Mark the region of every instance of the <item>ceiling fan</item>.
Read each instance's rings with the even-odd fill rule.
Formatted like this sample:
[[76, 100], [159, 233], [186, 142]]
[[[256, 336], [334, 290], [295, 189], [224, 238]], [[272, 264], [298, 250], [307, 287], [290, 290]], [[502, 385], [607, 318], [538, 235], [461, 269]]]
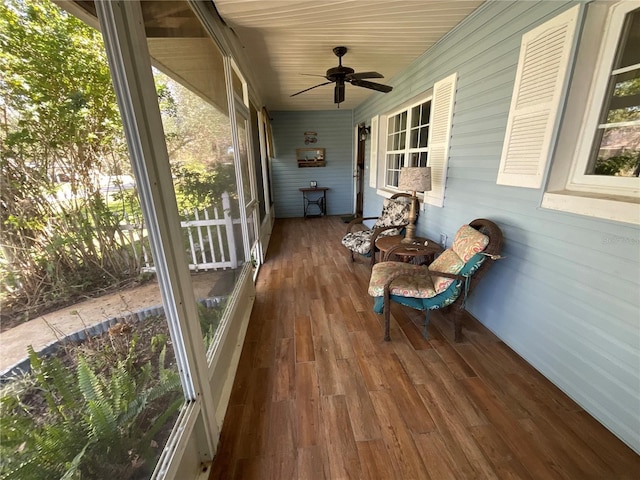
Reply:
[[391, 92], [393, 87], [386, 85], [365, 80], [372, 78], [384, 78], [383, 75], [377, 72], [367, 72], [355, 73], [354, 69], [342, 65], [342, 58], [348, 51], [347, 47], [341, 46], [333, 48], [333, 52], [339, 59], [339, 65], [328, 70], [324, 76], [328, 81], [303, 90], [291, 95], [291, 97], [295, 96], [321, 86], [335, 83], [334, 94], [334, 103], [339, 104], [345, 100], [345, 83], [347, 82], [353, 85], [370, 89], [385, 93]]

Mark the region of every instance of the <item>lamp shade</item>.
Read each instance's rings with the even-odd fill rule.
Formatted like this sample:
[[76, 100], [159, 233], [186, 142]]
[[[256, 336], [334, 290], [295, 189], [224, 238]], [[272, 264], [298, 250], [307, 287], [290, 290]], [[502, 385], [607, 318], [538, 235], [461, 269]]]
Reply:
[[431, 190], [431, 167], [405, 167], [400, 170], [398, 189], [406, 191], [424, 192]]

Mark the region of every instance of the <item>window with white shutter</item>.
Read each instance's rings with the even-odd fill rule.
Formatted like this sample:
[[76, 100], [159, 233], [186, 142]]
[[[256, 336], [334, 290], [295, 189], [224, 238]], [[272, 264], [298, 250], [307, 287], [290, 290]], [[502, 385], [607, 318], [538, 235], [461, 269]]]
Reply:
[[432, 182], [432, 190], [425, 193], [425, 201], [430, 204], [441, 207], [443, 206], [449, 154], [449, 146], [451, 134], [451, 127], [456, 87], [457, 74], [453, 74], [435, 83], [433, 91], [433, 103], [431, 119], [432, 126], [429, 138], [429, 160], [428, 164], [431, 168]]
[[[381, 187], [389, 191], [397, 190], [400, 170], [404, 167], [431, 166], [432, 188], [431, 192], [425, 192], [424, 201], [435, 206], [443, 207], [452, 117], [456, 86], [457, 73], [452, 75], [434, 84], [432, 92], [428, 92], [395, 111], [382, 117], [380, 148], [384, 165], [380, 165], [380, 170], [383, 175]], [[380, 194], [385, 194], [385, 190], [381, 190]]]
[[572, 53], [579, 10], [578, 5], [523, 35], [513, 94], [497, 181], [498, 184], [540, 189], [553, 145], [561, 101], [565, 95], [569, 63]]

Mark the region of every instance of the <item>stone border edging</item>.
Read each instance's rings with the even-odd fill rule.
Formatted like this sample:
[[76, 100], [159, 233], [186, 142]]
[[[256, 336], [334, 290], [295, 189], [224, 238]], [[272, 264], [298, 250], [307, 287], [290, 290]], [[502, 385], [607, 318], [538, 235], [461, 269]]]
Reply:
[[[36, 353], [39, 357], [44, 357], [49, 356], [56, 352], [61, 345], [67, 342], [78, 344], [82, 343], [88, 338], [93, 338], [101, 335], [107, 333], [112, 326], [118, 323], [138, 323], [149, 317], [164, 315], [164, 307], [160, 305], [145, 308], [136, 312], [110, 318], [94, 325], [82, 328], [60, 339], [56, 339], [48, 343]], [[0, 372], [0, 384], [4, 384], [9, 382], [20, 376], [23, 376], [31, 371], [30, 359], [28, 357]], [[205, 298], [197, 302], [208, 308], [214, 307], [226, 298], [222, 296]]]

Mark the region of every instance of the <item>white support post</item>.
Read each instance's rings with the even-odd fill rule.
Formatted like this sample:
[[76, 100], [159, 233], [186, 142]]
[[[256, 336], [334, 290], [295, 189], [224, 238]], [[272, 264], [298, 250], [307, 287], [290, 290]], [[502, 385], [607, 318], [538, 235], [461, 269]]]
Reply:
[[[195, 435], [200, 463], [213, 460], [219, 438], [219, 426], [216, 421], [212, 392], [209, 386], [208, 363], [198, 320], [198, 313], [188, 266], [184, 257], [182, 235], [164, 135], [154, 82], [140, 2], [121, 0], [97, 0], [95, 4], [104, 41], [116, 95], [122, 118], [134, 173], [149, 237], [165, 311], [186, 401], [192, 416], [198, 416], [190, 419], [196, 423], [187, 433], [182, 423], [175, 431], [179, 434]], [[171, 453], [168, 463], [174, 459]]]
[[225, 222], [226, 231], [230, 260], [231, 264], [231, 268], [237, 268], [238, 264], [235, 240], [234, 226], [231, 214], [231, 210], [229, 196], [228, 192], [224, 192], [222, 195], [223, 211]]

